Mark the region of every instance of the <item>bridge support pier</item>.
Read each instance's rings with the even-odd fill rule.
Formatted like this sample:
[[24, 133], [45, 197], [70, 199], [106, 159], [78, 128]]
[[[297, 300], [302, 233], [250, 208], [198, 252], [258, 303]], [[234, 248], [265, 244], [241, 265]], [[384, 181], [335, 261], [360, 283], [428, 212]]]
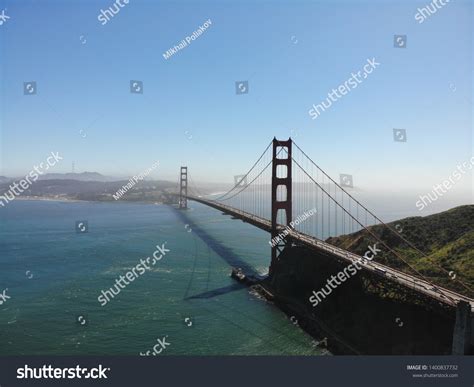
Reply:
[[471, 317], [470, 321], [471, 325], [470, 326], [471, 330], [470, 341], [470, 349], [469, 354], [474, 355], [474, 313], [471, 312]]
[[187, 188], [188, 184], [187, 175], [187, 167], [185, 166], [186, 167], [181, 167], [180, 172], [180, 187], [179, 204], [179, 208], [182, 209], [187, 209]]
[[473, 342], [473, 335], [472, 328], [473, 317], [471, 313], [471, 307], [469, 303], [464, 301], [460, 301], [457, 305], [456, 312], [456, 318], [453, 335], [452, 355], [465, 355], [469, 354], [471, 346]]
[[280, 254], [289, 243], [282, 231], [278, 229], [278, 215], [279, 211], [284, 211], [285, 215], [285, 223], [288, 228], [292, 220], [292, 141], [290, 137], [287, 141], [279, 141], [274, 137], [273, 142], [272, 178], [271, 226], [272, 250], [271, 262], [269, 270], [269, 277], [273, 274], [275, 265]]

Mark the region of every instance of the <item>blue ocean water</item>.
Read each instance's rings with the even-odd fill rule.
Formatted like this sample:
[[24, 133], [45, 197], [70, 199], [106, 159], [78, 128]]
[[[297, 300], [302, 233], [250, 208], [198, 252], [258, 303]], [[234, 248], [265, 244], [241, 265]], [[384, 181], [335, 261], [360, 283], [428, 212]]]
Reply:
[[[322, 353], [310, 337], [274, 306], [250, 292], [248, 288], [238, 286], [229, 276], [232, 266], [242, 266], [260, 273], [266, 273], [270, 258], [269, 235], [264, 232], [199, 204], [190, 203], [190, 210], [180, 212], [170, 206], [146, 204], [42, 201], [22, 201], [16, 200], [0, 210], [0, 294], [4, 289], [9, 297], [0, 307], [0, 355], [44, 354], [65, 355], [93, 354], [110, 355], [138, 355], [152, 349], [159, 339], [165, 338], [169, 345], [160, 355], [316, 355]], [[115, 280], [149, 256], [165, 242], [169, 252], [147, 272], [134, 280], [104, 306], [96, 299], [102, 291], [114, 286]], [[76, 221], [88, 220], [88, 233], [76, 233]]]

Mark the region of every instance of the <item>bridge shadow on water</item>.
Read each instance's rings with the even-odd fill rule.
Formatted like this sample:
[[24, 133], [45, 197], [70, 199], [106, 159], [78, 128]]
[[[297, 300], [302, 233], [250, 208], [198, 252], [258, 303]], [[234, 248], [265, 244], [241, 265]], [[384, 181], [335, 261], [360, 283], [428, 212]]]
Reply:
[[[266, 321], [261, 321], [252, 314], [246, 313], [240, 309], [226, 303], [216, 297], [231, 292], [240, 290], [248, 287], [243, 284], [237, 283], [220, 288], [209, 290], [209, 275], [206, 285], [206, 291], [195, 295], [188, 296], [189, 290], [191, 286], [192, 277], [188, 285], [183, 299], [189, 302], [203, 300], [212, 301], [212, 304], [200, 303], [199, 307], [212, 314], [245, 333], [259, 339], [268, 345], [275, 353], [286, 354], [287, 348], [263, 335], [257, 334], [253, 328], [237, 323], [224, 313], [237, 314], [245, 318], [247, 322], [251, 322], [265, 329], [279, 337], [284, 337], [294, 343], [299, 345], [304, 350], [314, 355], [319, 355], [328, 354], [329, 352], [316, 346], [314, 340], [310, 340], [295, 334], [293, 329], [288, 330], [281, 328], [277, 328]], [[198, 237], [211, 249], [232, 267], [240, 267], [246, 274], [250, 275], [259, 276], [258, 272], [251, 266], [240, 258], [230, 249], [217, 240], [191, 220], [186, 212], [173, 207], [170, 208], [183, 223], [188, 225], [192, 228], [192, 232]], [[195, 259], [192, 276], [193, 277], [195, 271], [197, 255], [196, 249]], [[218, 312], [210, 305], [214, 305], [220, 308]], [[295, 329], [294, 321], [289, 325]], [[210, 271], [210, 256], [209, 258], [209, 273]]]
[[[184, 224], [188, 224], [191, 228], [193, 233], [198, 237], [211, 249], [218, 255], [231, 267], [241, 268], [246, 275], [258, 276], [259, 274], [253, 267], [243, 260], [230, 249], [224, 245], [219, 241], [190, 219], [185, 210], [179, 210], [174, 207], [171, 207], [176, 215]], [[247, 287], [241, 284], [234, 284], [221, 288], [212, 290], [186, 298], [187, 299], [210, 298], [221, 295]]]
[[208, 291], [195, 295], [185, 298], [186, 300], [197, 299], [206, 299], [215, 297], [221, 295], [226, 294], [230, 292], [240, 290], [244, 288], [247, 288], [247, 286], [240, 284], [234, 284], [228, 286]]

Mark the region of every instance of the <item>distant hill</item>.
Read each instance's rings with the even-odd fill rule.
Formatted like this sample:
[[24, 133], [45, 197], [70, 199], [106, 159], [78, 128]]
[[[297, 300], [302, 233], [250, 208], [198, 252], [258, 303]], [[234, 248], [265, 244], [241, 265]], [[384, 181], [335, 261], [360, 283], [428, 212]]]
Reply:
[[[96, 201], [115, 201], [113, 196], [120, 189], [131, 183], [127, 180], [107, 182], [93, 180], [89, 181], [85, 181], [66, 179], [42, 179], [37, 181], [22, 193], [21, 197], [36, 198], [61, 199]], [[166, 192], [176, 189], [176, 182], [162, 181], [143, 180], [138, 182], [123, 195], [119, 200], [124, 201], [159, 202], [167, 201]], [[0, 183], [0, 196], [8, 191], [10, 183]]]
[[[120, 178], [105, 176], [99, 173], [95, 172], [83, 172], [81, 173], [46, 173], [39, 176], [38, 180], [64, 180], [87, 181], [109, 182], [116, 181], [121, 181], [126, 179], [124, 177]], [[0, 176], [0, 184], [10, 182], [23, 180], [25, 176], [21, 176], [13, 177]]]
[[108, 177], [96, 172], [83, 172], [81, 173], [48, 173], [40, 176], [38, 180], [65, 180], [88, 181], [96, 181], [101, 182], [114, 181], [121, 180], [116, 178]]
[[[440, 213], [423, 217], [411, 217], [388, 223], [393, 228], [397, 227], [403, 237], [427, 254], [427, 258], [423, 256], [397, 236], [382, 225], [368, 227], [372, 232], [386, 242], [388, 246], [401, 254], [404, 258], [408, 262], [424, 275], [440, 285], [471, 297], [474, 295], [437, 266], [438, 265], [448, 271], [453, 271], [453, 275], [474, 290], [474, 205], [465, 205]], [[375, 243], [374, 239], [365, 229], [352, 234], [327, 239], [327, 242], [361, 255], [367, 251], [369, 245]], [[384, 251], [384, 247], [378, 243], [378, 248], [383, 251], [376, 255], [375, 261], [409, 273], [414, 273], [411, 269], [392, 253]]]

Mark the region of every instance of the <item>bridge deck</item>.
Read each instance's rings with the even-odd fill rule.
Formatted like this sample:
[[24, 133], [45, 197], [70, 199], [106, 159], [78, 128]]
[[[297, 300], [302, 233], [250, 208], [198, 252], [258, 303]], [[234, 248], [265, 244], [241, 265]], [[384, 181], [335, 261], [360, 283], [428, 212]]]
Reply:
[[[416, 291], [444, 304], [452, 306], [462, 300], [470, 303], [472, 309], [474, 310], [474, 300], [462, 295], [448, 289], [437, 286], [435, 287], [427, 281], [384, 265], [363, 258], [363, 257], [327, 243], [312, 236], [307, 235], [291, 228], [287, 237], [317, 251], [332, 255], [340, 260], [349, 264], [363, 260], [362, 269]], [[209, 199], [188, 195], [188, 199], [207, 205], [243, 221], [271, 233], [271, 222], [268, 220]], [[277, 230], [282, 231], [286, 226], [280, 225]]]

